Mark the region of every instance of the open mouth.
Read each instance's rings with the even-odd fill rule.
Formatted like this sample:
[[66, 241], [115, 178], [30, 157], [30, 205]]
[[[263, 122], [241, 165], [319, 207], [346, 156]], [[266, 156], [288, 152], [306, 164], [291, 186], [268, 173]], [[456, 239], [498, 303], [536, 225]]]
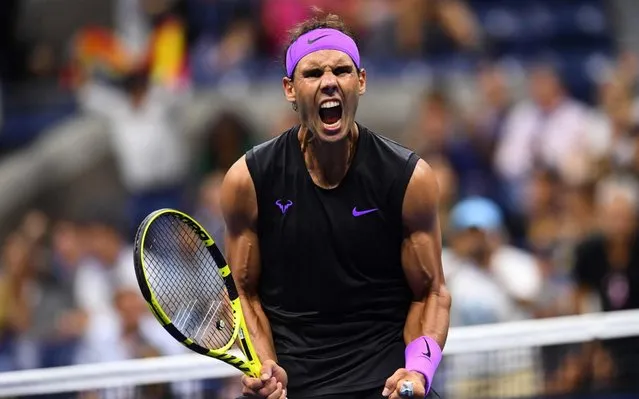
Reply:
[[330, 100], [324, 102], [320, 105], [319, 114], [321, 120], [325, 125], [330, 126], [336, 125], [340, 121], [342, 117], [342, 107], [341, 102], [334, 100]]

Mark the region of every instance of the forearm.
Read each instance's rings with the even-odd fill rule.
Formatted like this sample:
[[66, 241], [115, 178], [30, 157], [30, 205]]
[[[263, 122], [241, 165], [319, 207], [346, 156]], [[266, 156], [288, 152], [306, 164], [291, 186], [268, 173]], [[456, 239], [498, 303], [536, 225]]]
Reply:
[[573, 314], [582, 314], [586, 313], [588, 308], [587, 304], [589, 293], [588, 287], [582, 285], [578, 285], [573, 291], [571, 297], [572, 295], [572, 306], [571, 306]]
[[436, 290], [431, 289], [424, 299], [414, 301], [410, 307], [404, 329], [404, 337], [406, 345], [404, 369], [422, 374], [425, 390], [429, 391], [437, 369], [442, 358], [442, 352], [446, 342], [449, 324], [450, 296], [445, 287], [441, 286]]
[[252, 343], [259, 358], [262, 363], [269, 359], [277, 362], [277, 358], [274, 347], [270, 325], [269, 321], [264, 312], [260, 303], [259, 298], [255, 297], [241, 297], [242, 308], [247, 328], [249, 332]]
[[414, 340], [423, 336], [427, 336], [435, 340], [442, 350], [446, 342], [450, 320], [450, 314], [451, 298], [445, 286], [441, 285], [437, 289], [433, 289], [420, 301], [415, 301], [412, 303], [408, 313], [404, 329], [404, 340], [407, 345]]

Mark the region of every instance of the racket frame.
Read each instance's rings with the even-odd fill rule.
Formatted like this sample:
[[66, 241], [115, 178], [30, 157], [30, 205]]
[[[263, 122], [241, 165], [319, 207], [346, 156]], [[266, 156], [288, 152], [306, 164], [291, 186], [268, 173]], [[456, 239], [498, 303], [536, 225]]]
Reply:
[[[141, 293], [154, 316], [166, 331], [175, 339], [194, 352], [223, 361], [251, 377], [259, 377], [261, 365], [249, 335], [236, 286], [232, 276], [230, 267], [210, 234], [194, 218], [183, 212], [168, 208], [163, 208], [150, 213], [142, 222], [138, 228], [135, 239], [134, 248], [134, 264], [136, 276]], [[147, 278], [146, 267], [144, 260], [144, 245], [147, 233], [152, 224], [161, 216], [171, 215], [192, 229], [204, 244], [213, 258], [217, 266], [217, 271], [222, 278], [228, 293], [234, 321], [233, 335], [224, 347], [217, 349], [206, 348], [198, 344], [191, 338], [186, 336], [176, 327], [158, 302]], [[237, 341], [246, 359], [234, 355], [228, 352]]]

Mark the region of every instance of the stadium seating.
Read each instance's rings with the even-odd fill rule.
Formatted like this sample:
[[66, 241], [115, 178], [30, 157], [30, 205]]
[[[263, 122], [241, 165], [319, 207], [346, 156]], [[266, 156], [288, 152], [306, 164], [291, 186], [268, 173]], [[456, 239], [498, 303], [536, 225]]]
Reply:
[[469, 4], [480, 22], [490, 43], [489, 49], [492, 57], [499, 58], [506, 57], [520, 61], [524, 65], [540, 59], [553, 63], [559, 70], [568, 88], [577, 97], [589, 103], [592, 99], [592, 88], [593, 80], [591, 71], [614, 52], [614, 40], [607, 8], [604, 1], [598, 0], [470, 0]]

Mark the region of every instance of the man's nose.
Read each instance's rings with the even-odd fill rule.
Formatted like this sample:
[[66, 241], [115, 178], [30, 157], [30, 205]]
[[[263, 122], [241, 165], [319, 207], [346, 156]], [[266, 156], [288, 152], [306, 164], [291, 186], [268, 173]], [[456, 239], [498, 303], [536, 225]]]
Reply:
[[323, 75], [321, 83], [321, 89], [324, 94], [331, 95], [337, 90], [337, 80], [335, 75], [331, 72], [327, 72]]

